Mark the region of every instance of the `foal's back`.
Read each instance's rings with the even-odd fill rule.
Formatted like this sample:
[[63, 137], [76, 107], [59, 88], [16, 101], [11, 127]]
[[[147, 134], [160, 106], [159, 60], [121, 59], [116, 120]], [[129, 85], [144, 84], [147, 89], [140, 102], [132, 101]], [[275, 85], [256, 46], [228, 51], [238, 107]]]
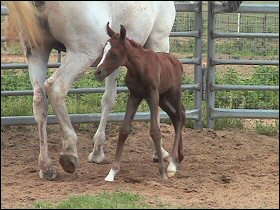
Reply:
[[[149, 49], [145, 49], [136, 43], [130, 40], [130, 43], [138, 53], [137, 58], [134, 58], [135, 66], [131, 67], [133, 72], [137, 71], [138, 72], [137, 76], [136, 74], [130, 75], [128, 70], [128, 77], [134, 77], [132, 78], [126, 78], [131, 81], [134, 80], [134, 85], [137, 79], [139, 84], [140, 85], [145, 88], [153, 85], [157, 85], [159, 90], [160, 94], [167, 91], [172, 87], [178, 88], [181, 84], [183, 76], [183, 67], [180, 61], [176, 57], [171, 54], [162, 52], [155, 52]], [[126, 85], [129, 87], [129, 84]]]
[[159, 70], [160, 72], [160, 93], [164, 92], [172, 86], [172, 87], [176, 87], [181, 86], [182, 81], [183, 77], [183, 67], [181, 62], [173, 55], [168, 53], [161, 52], [157, 53], [156, 53], [158, 58], [159, 66], [158, 72]]

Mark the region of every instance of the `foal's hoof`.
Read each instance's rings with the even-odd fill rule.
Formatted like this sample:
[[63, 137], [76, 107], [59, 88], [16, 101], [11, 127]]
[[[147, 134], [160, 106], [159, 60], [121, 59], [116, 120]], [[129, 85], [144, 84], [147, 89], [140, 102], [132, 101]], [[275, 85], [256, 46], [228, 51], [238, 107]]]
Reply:
[[168, 175], [164, 174], [163, 175], [162, 173], [161, 178], [165, 180], [168, 179]]
[[[167, 156], [163, 157], [164, 161], [169, 161], [170, 155], [169, 157], [169, 153]], [[153, 157], [153, 162], [159, 162], [159, 161], [158, 157]]]
[[[166, 150], [162, 149], [162, 155], [164, 160], [167, 161], [168, 161], [170, 157], [168, 152]], [[153, 155], [153, 162], [159, 162], [158, 156], [155, 152]]]
[[44, 180], [50, 181], [54, 180], [57, 176], [57, 173], [55, 169], [51, 167], [46, 171], [44, 171], [40, 170], [39, 175], [40, 178]]
[[169, 160], [169, 164], [167, 168], [167, 174], [169, 178], [175, 176], [178, 166], [178, 163], [173, 159], [175, 158], [170, 158]]
[[59, 159], [59, 162], [65, 172], [70, 173], [74, 173], [75, 171], [76, 166], [78, 161], [77, 157], [76, 157], [72, 155], [61, 155]]
[[172, 171], [167, 171], [167, 175], [169, 179], [170, 178], [174, 176], [175, 176], [176, 172]]

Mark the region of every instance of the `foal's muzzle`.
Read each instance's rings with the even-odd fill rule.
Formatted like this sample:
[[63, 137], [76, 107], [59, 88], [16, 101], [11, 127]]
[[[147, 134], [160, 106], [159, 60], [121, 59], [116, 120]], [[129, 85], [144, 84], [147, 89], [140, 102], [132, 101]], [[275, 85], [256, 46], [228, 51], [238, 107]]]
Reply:
[[97, 68], [95, 72], [94, 71], [94, 75], [96, 79], [96, 80], [101, 81], [102, 81], [108, 76], [105, 70], [101, 68]]

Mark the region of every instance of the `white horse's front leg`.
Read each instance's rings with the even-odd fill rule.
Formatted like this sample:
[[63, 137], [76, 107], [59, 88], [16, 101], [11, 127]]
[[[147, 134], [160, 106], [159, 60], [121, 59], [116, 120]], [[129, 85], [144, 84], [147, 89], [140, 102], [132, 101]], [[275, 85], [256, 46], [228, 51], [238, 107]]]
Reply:
[[59, 162], [65, 172], [69, 173], [73, 173], [78, 165], [78, 161], [77, 144], [78, 138], [74, 130], [69, 116], [67, 110], [65, 103], [65, 99], [67, 95], [69, 89], [72, 85], [90, 66], [94, 62], [93, 56], [89, 56], [88, 54], [80, 53], [68, 50], [65, 57], [64, 61], [57, 71], [44, 83], [45, 88], [51, 104], [54, 110], [60, 125], [61, 131], [63, 136], [62, 147], [63, 147], [62, 152], [60, 156]]
[[105, 91], [102, 98], [102, 111], [100, 123], [98, 128], [93, 138], [94, 146], [93, 151], [89, 154], [88, 159], [89, 162], [101, 163], [105, 160], [105, 156], [103, 148], [105, 143], [105, 132], [106, 126], [108, 119], [109, 113], [112, 108], [116, 103], [117, 94], [116, 90], [117, 86], [117, 78], [119, 74], [119, 69], [117, 69], [110, 75], [106, 78], [105, 89]]

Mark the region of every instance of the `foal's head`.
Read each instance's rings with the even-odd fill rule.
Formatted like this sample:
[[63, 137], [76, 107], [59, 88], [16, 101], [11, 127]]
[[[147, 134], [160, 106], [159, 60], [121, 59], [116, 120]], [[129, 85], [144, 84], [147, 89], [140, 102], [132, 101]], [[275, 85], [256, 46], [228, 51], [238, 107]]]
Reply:
[[109, 21], [107, 24], [107, 34], [108, 34], [110, 38], [106, 43], [105, 47], [103, 49], [101, 57], [100, 55], [101, 60], [97, 66], [97, 68], [95, 72], [94, 72], [96, 80], [103, 80], [108, 76], [115, 70], [122, 65], [123, 65], [126, 58], [125, 50], [125, 46], [126, 30], [122, 24], [120, 27], [120, 33], [115, 33], [109, 26]]

